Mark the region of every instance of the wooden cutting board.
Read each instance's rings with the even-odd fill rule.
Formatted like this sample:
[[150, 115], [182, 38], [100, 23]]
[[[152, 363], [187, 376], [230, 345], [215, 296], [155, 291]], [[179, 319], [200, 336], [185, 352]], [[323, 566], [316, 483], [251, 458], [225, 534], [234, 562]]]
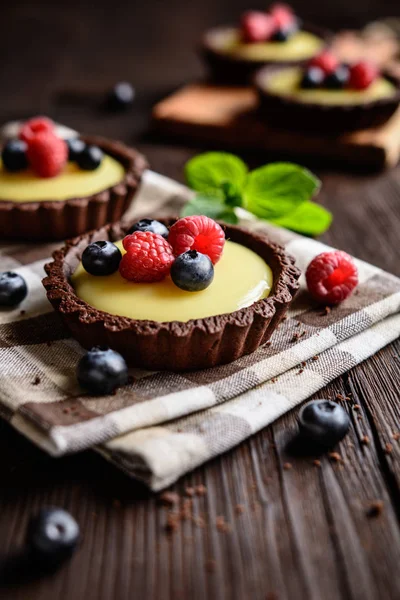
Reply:
[[194, 83], [186, 86], [160, 102], [153, 109], [153, 124], [157, 130], [167, 134], [206, 143], [210, 146], [235, 150], [252, 149], [287, 157], [325, 160], [374, 170], [395, 166], [400, 159], [400, 110], [381, 128], [359, 131], [337, 137], [276, 129], [272, 123], [268, 123], [257, 115], [257, 96], [251, 88], [222, 86], [205, 83]]

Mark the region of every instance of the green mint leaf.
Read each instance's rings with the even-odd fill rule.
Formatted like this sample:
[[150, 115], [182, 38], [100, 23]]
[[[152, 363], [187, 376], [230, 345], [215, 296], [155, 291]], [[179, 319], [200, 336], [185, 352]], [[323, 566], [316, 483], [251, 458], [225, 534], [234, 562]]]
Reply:
[[298, 208], [298, 209], [287, 215], [275, 219], [271, 219], [271, 222], [278, 226], [283, 227], [308, 236], [317, 236], [322, 234], [330, 227], [332, 220], [332, 214], [321, 206], [313, 202], [303, 202]]
[[216, 220], [221, 220], [231, 224], [236, 224], [238, 220], [233, 208], [228, 206], [219, 198], [198, 194], [184, 206], [180, 216], [205, 215]]
[[270, 220], [282, 217], [296, 210], [304, 202], [310, 200], [320, 187], [320, 181], [308, 170], [296, 164], [283, 162], [270, 164], [252, 171], [248, 176], [244, 192], [244, 208], [259, 217]]
[[[187, 162], [185, 166], [185, 174], [188, 186], [199, 192], [219, 196], [223, 187], [228, 187], [228, 197], [237, 197], [243, 188], [247, 179], [248, 169], [244, 162], [238, 157], [232, 154], [223, 152], [208, 152], [196, 156]], [[227, 191], [226, 188], [223, 192], [224, 197]]]
[[236, 185], [230, 182], [223, 182], [221, 186], [221, 190], [223, 194], [224, 200], [226, 204], [232, 207], [238, 206], [242, 206], [243, 201], [242, 199], [242, 195], [240, 191]]

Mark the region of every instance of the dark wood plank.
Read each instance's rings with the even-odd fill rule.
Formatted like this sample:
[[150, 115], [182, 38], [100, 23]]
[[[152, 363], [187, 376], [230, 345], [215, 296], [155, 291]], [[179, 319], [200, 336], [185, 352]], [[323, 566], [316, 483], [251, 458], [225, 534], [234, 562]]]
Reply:
[[[81, 523], [84, 537], [79, 552], [57, 574], [27, 582], [17, 572], [14, 585], [0, 588], [0, 598], [40, 600], [93, 598], [127, 600], [134, 597], [148, 600], [192, 598], [272, 600], [347, 599], [397, 599], [400, 595], [399, 567], [400, 443], [392, 435], [399, 432], [400, 341], [395, 342], [318, 394], [322, 396], [353, 393], [353, 402], [344, 403], [352, 418], [351, 432], [337, 449], [345, 461], [342, 465], [322, 456], [320, 468], [313, 464], [313, 457], [293, 456], [289, 442], [295, 429], [295, 413], [289, 414], [235, 450], [187, 476], [173, 488], [183, 496], [186, 487], [203, 483], [207, 488], [207, 495], [194, 498], [191, 518], [183, 521], [174, 533], [166, 533], [167, 511], [150, 492], [120, 473], [91, 452], [56, 460], [47, 457], [0, 420], [0, 553], [9, 557], [22, 546], [29, 514], [44, 504], [57, 504], [71, 511]], [[71, 0], [51, 4], [43, 1], [11, 4], [3, 8], [0, 24], [0, 48], [3, 59], [0, 74], [0, 120], [44, 112], [78, 129], [99, 133], [137, 144], [148, 156], [154, 169], [181, 181], [184, 162], [198, 150], [145, 135], [152, 104], [172, 89], [201, 75], [201, 66], [191, 49], [203, 29], [237, 15], [249, 5], [245, 1], [188, 3], [183, 1], [132, 3], [113, 2], [113, 8], [101, 0], [90, 6]], [[335, 213], [333, 226], [323, 239], [400, 276], [398, 232], [400, 220], [400, 167], [381, 175], [340, 173], [314, 165], [324, 181], [320, 201]], [[304, 16], [331, 26], [358, 25], [385, 13], [400, 15], [399, 2], [374, 0], [367, 3], [355, 0], [347, 14], [332, 3], [294, 1]], [[99, 108], [105, 90], [118, 79], [131, 79], [139, 90], [133, 110], [123, 115], [108, 115]], [[367, 511], [374, 500], [383, 500], [383, 514], [368, 519]], [[217, 518], [223, 516], [228, 524], [225, 533], [216, 527]], [[253, 166], [264, 160], [256, 155], [246, 155]], [[363, 436], [369, 437], [369, 445], [362, 444]]]

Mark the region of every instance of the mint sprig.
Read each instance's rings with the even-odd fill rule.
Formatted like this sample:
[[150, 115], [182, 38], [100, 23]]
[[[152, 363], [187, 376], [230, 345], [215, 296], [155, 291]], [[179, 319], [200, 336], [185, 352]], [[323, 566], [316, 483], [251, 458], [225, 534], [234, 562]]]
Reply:
[[308, 235], [319, 235], [328, 229], [332, 220], [332, 215], [325, 209], [310, 200], [319, 191], [321, 183], [309, 170], [299, 165], [287, 162], [271, 163], [250, 172], [244, 162], [237, 156], [223, 152], [211, 152], [201, 154], [188, 161], [185, 168], [185, 174], [188, 185], [199, 193], [184, 207], [182, 215], [204, 214], [212, 218], [234, 223], [238, 221], [234, 207], [242, 207], [260, 218], [268, 220], [277, 225]]

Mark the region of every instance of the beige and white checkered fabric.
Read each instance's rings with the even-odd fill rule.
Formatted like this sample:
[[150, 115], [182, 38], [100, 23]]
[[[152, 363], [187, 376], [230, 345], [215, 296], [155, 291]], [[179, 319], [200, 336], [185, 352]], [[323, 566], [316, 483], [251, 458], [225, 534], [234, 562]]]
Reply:
[[[35, 443], [54, 456], [94, 447], [128, 474], [142, 479], [154, 490], [162, 489], [193, 468], [236, 445], [321, 388], [330, 381], [368, 357], [400, 335], [400, 279], [358, 260], [360, 282], [356, 294], [327, 314], [311, 302], [302, 280], [300, 292], [287, 318], [272, 337], [271, 344], [231, 364], [204, 371], [180, 374], [132, 370], [133, 383], [110, 396], [94, 397], [82, 394], [76, 382], [75, 369], [83, 350], [69, 335], [47, 301], [41, 282], [43, 267], [53, 248], [49, 246], [10, 245], [0, 248], [0, 271], [15, 269], [24, 276], [29, 286], [29, 297], [16, 310], [0, 312], [0, 414]], [[187, 188], [149, 171], [131, 212], [139, 217], [175, 213], [188, 194]], [[248, 221], [244, 224], [251, 228], [264, 230], [296, 257], [298, 266], [303, 270], [314, 256], [328, 248], [323, 244], [256, 221]]]

